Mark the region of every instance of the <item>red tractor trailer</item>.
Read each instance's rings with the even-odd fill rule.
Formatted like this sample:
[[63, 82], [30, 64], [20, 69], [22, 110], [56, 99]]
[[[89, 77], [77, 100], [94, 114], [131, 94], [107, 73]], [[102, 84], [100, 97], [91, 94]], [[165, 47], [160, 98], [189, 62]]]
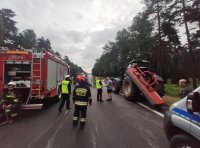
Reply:
[[64, 78], [64, 76], [70, 73], [70, 69], [68, 65], [63, 61], [59, 58], [47, 51], [43, 52], [34, 52], [31, 50], [27, 51], [7, 50], [2, 50], [1, 48], [0, 53], [0, 95], [3, 96], [5, 89], [7, 89], [6, 85], [11, 81], [15, 82], [16, 86], [15, 87], [15, 91], [20, 95], [20, 99], [23, 103], [20, 108], [27, 109], [41, 109], [45, 99], [52, 98], [58, 99], [61, 95], [60, 91], [59, 86]]

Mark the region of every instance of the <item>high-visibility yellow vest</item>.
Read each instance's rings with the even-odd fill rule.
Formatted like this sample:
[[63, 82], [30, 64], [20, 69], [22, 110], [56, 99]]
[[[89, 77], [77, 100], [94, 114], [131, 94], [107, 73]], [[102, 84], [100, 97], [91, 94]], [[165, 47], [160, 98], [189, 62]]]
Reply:
[[65, 94], [69, 94], [68, 86], [70, 81], [64, 80], [62, 82], [62, 93]]
[[96, 87], [97, 89], [101, 89], [102, 87], [102, 85], [100, 85], [100, 80], [96, 80]]

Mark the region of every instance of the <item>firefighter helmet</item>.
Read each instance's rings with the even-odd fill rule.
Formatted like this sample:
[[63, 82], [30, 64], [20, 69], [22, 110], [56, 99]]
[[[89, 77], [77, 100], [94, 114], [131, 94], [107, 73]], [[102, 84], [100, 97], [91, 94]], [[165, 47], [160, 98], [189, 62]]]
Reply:
[[78, 82], [81, 82], [86, 80], [86, 77], [82, 75], [78, 75], [76, 79], [77, 79]]
[[70, 78], [70, 75], [65, 75], [65, 78]]
[[9, 85], [15, 86], [16, 84], [15, 83], [11, 81], [12, 82], [10, 82], [6, 85], [10, 86]]

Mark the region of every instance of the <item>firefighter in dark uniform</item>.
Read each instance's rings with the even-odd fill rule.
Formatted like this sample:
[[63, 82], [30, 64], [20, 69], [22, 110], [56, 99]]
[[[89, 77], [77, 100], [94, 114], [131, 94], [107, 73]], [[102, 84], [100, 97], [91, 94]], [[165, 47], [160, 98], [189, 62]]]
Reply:
[[73, 101], [75, 105], [74, 115], [73, 120], [73, 124], [75, 127], [78, 123], [79, 116], [80, 118], [80, 127], [83, 128], [84, 128], [86, 120], [86, 113], [88, 104], [89, 102], [90, 106], [92, 105], [92, 101], [90, 88], [88, 86], [85, 81], [86, 81], [86, 80], [85, 76], [79, 76], [77, 77], [78, 85], [74, 88], [73, 95]]
[[67, 110], [70, 109], [70, 100], [71, 88], [70, 75], [66, 75], [65, 78], [65, 80], [62, 80], [61, 87], [62, 96], [62, 100], [58, 109], [59, 111], [60, 112], [61, 112], [63, 107], [66, 101], [66, 108]]
[[12, 123], [14, 118], [18, 115], [18, 110], [21, 103], [18, 97], [17, 96], [16, 92], [14, 91], [15, 83], [13, 82], [9, 82], [7, 86], [8, 86], [8, 88], [7, 92], [4, 93], [3, 98], [3, 108], [5, 111], [6, 116], [8, 121], [8, 123]]

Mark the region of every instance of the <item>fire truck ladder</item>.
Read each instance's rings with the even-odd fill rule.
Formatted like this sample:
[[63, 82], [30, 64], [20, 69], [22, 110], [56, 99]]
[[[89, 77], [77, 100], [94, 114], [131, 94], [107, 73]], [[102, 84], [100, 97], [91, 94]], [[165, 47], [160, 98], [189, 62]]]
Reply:
[[30, 91], [29, 98], [27, 100], [26, 104], [28, 104], [29, 100], [32, 98], [40, 98], [41, 96], [41, 90], [42, 80], [41, 75], [42, 67], [42, 63], [43, 53], [41, 52], [39, 53], [33, 53], [32, 58], [31, 76]]

